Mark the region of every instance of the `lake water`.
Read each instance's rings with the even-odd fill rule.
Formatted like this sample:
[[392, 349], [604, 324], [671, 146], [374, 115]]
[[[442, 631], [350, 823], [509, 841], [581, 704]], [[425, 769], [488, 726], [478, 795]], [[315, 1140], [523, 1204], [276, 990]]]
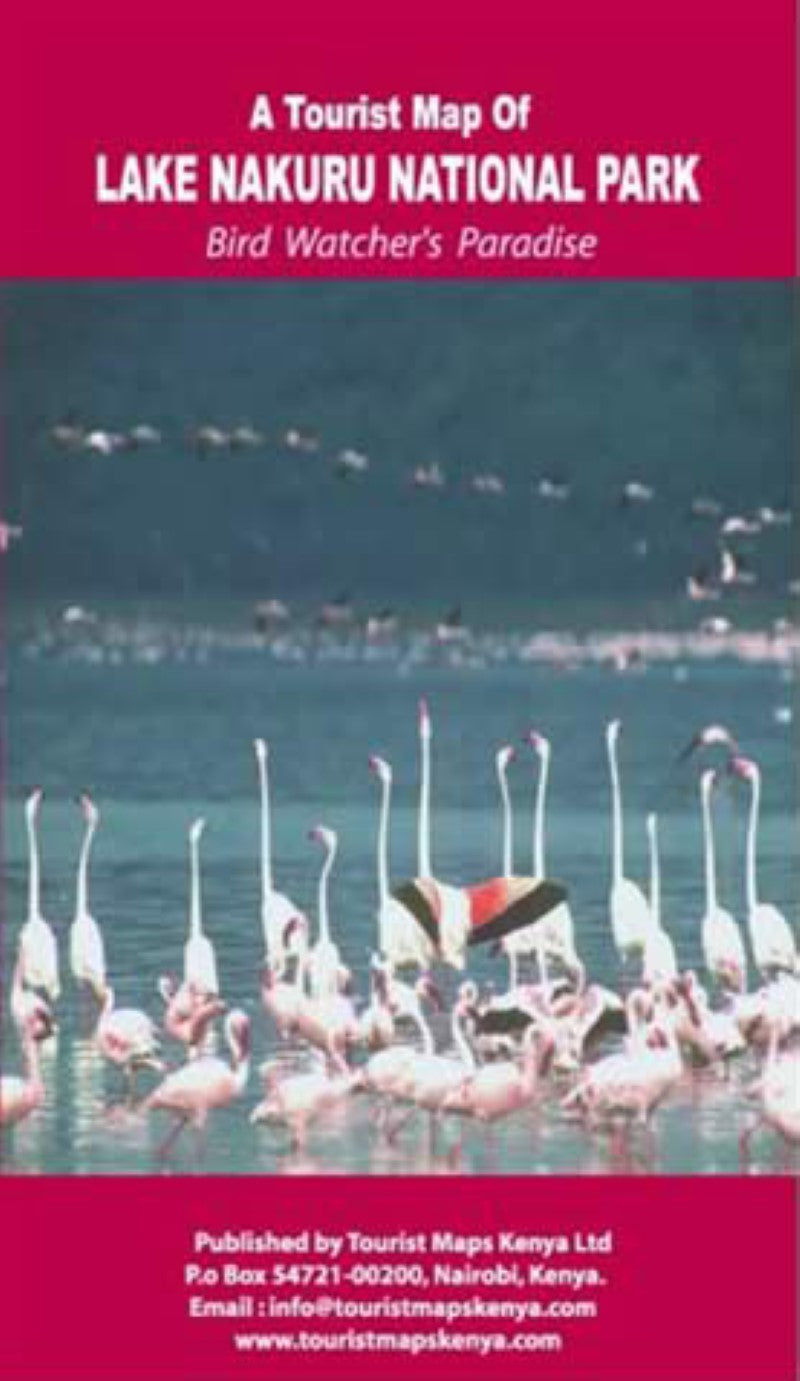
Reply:
[[[3, 1154], [8, 1171], [57, 1173], [146, 1173], [158, 1167], [154, 1149], [167, 1128], [160, 1116], [125, 1113], [121, 1077], [96, 1054], [65, 963], [82, 821], [73, 796], [88, 788], [103, 811], [91, 874], [91, 908], [103, 927], [117, 1002], [161, 1014], [156, 978], [180, 968], [188, 901], [187, 827], [197, 815], [208, 817], [202, 848], [205, 925], [217, 948], [223, 993], [253, 1017], [256, 1067], [278, 1044], [259, 1002], [258, 813], [253, 737], [270, 741], [277, 883], [313, 915], [320, 856], [307, 831], [320, 821], [339, 831], [340, 851], [332, 881], [332, 928], [363, 997], [375, 933], [377, 788], [366, 767], [370, 752], [388, 757], [395, 770], [391, 873], [396, 881], [415, 872], [416, 702], [425, 693], [434, 719], [434, 871], [445, 880], [464, 883], [500, 871], [500, 814], [494, 770], [494, 750], [534, 726], [550, 736], [553, 748], [548, 814], [548, 870], [569, 886], [580, 949], [592, 977], [616, 986], [620, 979], [608, 929], [609, 790], [603, 733], [607, 719], [620, 717], [628, 875], [647, 881], [646, 811], [659, 810], [665, 919], [684, 965], [701, 968], [702, 856], [696, 762], [675, 768], [675, 755], [697, 728], [713, 720], [725, 723], [764, 770], [764, 794], [759, 858], [762, 895], [797, 916], [790, 676], [786, 665], [728, 659], [665, 661], [625, 674], [587, 660], [570, 671], [525, 660], [496, 642], [491, 655], [449, 657], [387, 651], [365, 655], [327, 645], [324, 657], [303, 646], [283, 657], [209, 637], [188, 654], [166, 639], [148, 656], [73, 644], [65, 651], [19, 636], [9, 652], [5, 757], [5, 955], [12, 954], [25, 906], [26, 855], [22, 805], [27, 789], [41, 783], [44, 911], [60, 935], [64, 980], [58, 1040], [45, 1053], [46, 1107], [8, 1137]], [[306, 1152], [295, 1154], [280, 1133], [250, 1126], [246, 1115], [261, 1095], [255, 1071], [241, 1104], [212, 1117], [203, 1149], [186, 1133], [169, 1165], [170, 1171], [235, 1173], [480, 1171], [562, 1173], [648, 1169], [685, 1173], [737, 1171], [738, 1137], [749, 1113], [743, 1087], [756, 1069], [748, 1055], [726, 1081], [689, 1076], [654, 1120], [654, 1149], [634, 1135], [624, 1149], [569, 1122], [557, 1105], [565, 1087], [549, 1085], [540, 1103], [486, 1133], [481, 1128], [448, 1121], [434, 1134], [418, 1115], [390, 1146], [375, 1133], [365, 1095], [313, 1128]], [[747, 790], [725, 786], [715, 802], [722, 902], [743, 919], [743, 845]], [[529, 870], [533, 759], [522, 746], [509, 778], [515, 807], [517, 869]], [[481, 982], [505, 986], [505, 961], [473, 950], [470, 969]], [[761, 1133], [754, 1145], [753, 1168], [770, 1171], [778, 1163], [771, 1133]], [[17, 1068], [14, 1033], [5, 1030], [5, 1067]], [[441, 980], [451, 998], [458, 977], [444, 972]], [[436, 1036], [447, 1045], [446, 1023], [439, 1023]], [[289, 1046], [287, 1064], [304, 1058]]]

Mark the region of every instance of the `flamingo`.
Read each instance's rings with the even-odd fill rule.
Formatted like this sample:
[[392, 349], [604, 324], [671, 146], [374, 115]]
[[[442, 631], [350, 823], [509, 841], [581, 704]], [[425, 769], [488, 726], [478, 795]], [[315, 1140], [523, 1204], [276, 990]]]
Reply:
[[144, 1011], [134, 1008], [116, 1008], [114, 988], [106, 984], [102, 1007], [95, 1033], [95, 1041], [100, 1052], [105, 1059], [124, 1070], [127, 1079], [129, 1095], [132, 1102], [136, 1070], [142, 1068], [162, 1070], [163, 1064], [159, 1057], [159, 1038], [155, 1023]]
[[22, 1049], [25, 1072], [23, 1076], [15, 1075], [3, 1075], [0, 1079], [0, 1126], [11, 1126], [23, 1120], [44, 1103], [45, 1090], [41, 1075], [37, 1040], [31, 1026], [22, 1029]]
[[251, 1038], [250, 1020], [242, 1010], [235, 1009], [228, 1013], [225, 1022], [225, 1037], [231, 1054], [230, 1063], [215, 1055], [200, 1056], [167, 1075], [146, 1099], [144, 1107], [147, 1111], [161, 1109], [169, 1112], [177, 1119], [160, 1148], [160, 1155], [166, 1155], [183, 1129], [190, 1123], [202, 1131], [210, 1111], [228, 1105], [243, 1094], [249, 1077]]
[[[580, 989], [585, 981], [585, 970], [575, 947], [573, 918], [568, 902], [561, 902], [543, 917], [534, 934], [538, 933], [541, 959], [547, 953], [560, 960]], [[545, 849], [545, 810], [551, 758], [551, 745], [549, 739], [541, 733], [531, 731], [527, 736], [527, 741], [539, 758], [540, 768], [535, 800], [533, 824], [533, 873], [535, 877], [541, 879], [546, 877]], [[546, 982], [546, 976], [543, 972], [542, 977]]]
[[443, 884], [434, 878], [431, 863], [431, 817], [430, 812], [432, 724], [427, 701], [422, 698], [418, 710], [418, 727], [420, 747], [420, 788], [418, 822], [418, 871], [421, 882], [433, 890], [433, 907], [438, 920], [439, 956], [443, 961], [460, 970], [464, 969], [466, 961], [466, 947], [470, 930], [470, 912], [468, 898], [464, 890]]
[[88, 863], [93, 840], [100, 820], [99, 811], [89, 796], [85, 793], [78, 799], [87, 825], [78, 864], [75, 914], [70, 930], [70, 962], [72, 974], [78, 983], [86, 984], [97, 998], [102, 1001], [106, 984], [106, 967], [104, 945], [100, 927], [88, 909]]
[[325, 852], [325, 856], [318, 886], [318, 915], [319, 937], [304, 962], [312, 998], [335, 997], [350, 977], [342, 964], [339, 948], [331, 938], [328, 894], [329, 886], [329, 876], [334, 864], [338, 848], [338, 837], [336, 832], [323, 826], [317, 826], [309, 833], [309, 838], [320, 844]]
[[647, 994], [635, 989], [626, 1002], [630, 1032], [625, 1051], [608, 1056], [588, 1067], [561, 1103], [563, 1109], [578, 1107], [590, 1122], [620, 1114], [634, 1116], [642, 1123], [648, 1122], [654, 1110], [679, 1080], [683, 1068], [679, 1045], [672, 1023], [657, 1018], [650, 1026], [646, 1026], [643, 1017], [650, 1004]]
[[658, 831], [658, 818], [653, 812], [647, 815], [647, 828], [650, 852], [650, 911], [652, 924], [646, 935], [643, 954], [643, 980], [648, 985], [672, 981], [678, 977], [678, 966], [675, 948], [671, 938], [661, 923], [661, 900]]
[[[406, 1042], [392, 1045], [371, 1055], [360, 1071], [362, 1086], [383, 1097], [394, 1095], [404, 1078], [410, 1075], [411, 1067], [419, 1053], [416, 1047]], [[408, 1005], [405, 1015], [412, 1020], [420, 1036], [423, 1056], [432, 1058], [435, 1054], [435, 1045], [433, 1035], [418, 1001]]]
[[394, 1090], [394, 1096], [432, 1113], [440, 1111], [447, 1094], [461, 1085], [466, 1077], [477, 1069], [477, 1063], [464, 1031], [464, 1020], [474, 1007], [477, 1000], [477, 987], [471, 980], [461, 984], [451, 1018], [451, 1033], [456, 1052], [455, 1058], [438, 1054], [428, 1049], [414, 1056], [407, 1064]]
[[717, 904], [715, 853], [711, 805], [711, 796], [717, 773], [709, 768], [701, 775], [700, 786], [703, 826], [706, 904], [701, 930], [701, 938], [706, 969], [718, 985], [742, 994], [746, 988], [746, 955], [740, 931], [732, 915]]
[[505, 1116], [527, 1105], [534, 1097], [539, 1081], [554, 1050], [554, 1042], [551, 1034], [542, 1031], [533, 1022], [525, 1032], [521, 1061], [503, 1060], [479, 1068], [458, 1087], [446, 1094], [442, 1103], [443, 1110], [468, 1114], [484, 1122], [490, 1122]]
[[732, 772], [751, 786], [751, 801], [746, 844], [746, 893], [748, 930], [756, 967], [766, 978], [777, 971], [798, 972], [798, 954], [792, 931], [786, 918], [773, 904], [761, 902], [758, 896], [756, 872], [757, 842], [761, 792], [761, 773], [757, 762], [737, 755], [732, 758], [729, 765]]
[[302, 916], [302, 912], [287, 895], [276, 890], [273, 883], [271, 817], [269, 793], [268, 762], [269, 749], [266, 741], [258, 737], [254, 742], [260, 786], [261, 824], [260, 859], [261, 867], [261, 918], [266, 958], [279, 977], [286, 960], [285, 938], [289, 924]]
[[25, 809], [29, 854], [28, 897], [28, 915], [18, 937], [23, 966], [23, 980], [28, 987], [43, 989], [52, 1001], [58, 1000], [60, 988], [57, 944], [53, 930], [41, 914], [41, 896], [40, 865], [37, 830], [39, 811], [43, 794], [41, 788], [36, 788], [27, 798]]
[[613, 720], [607, 726], [606, 737], [612, 792], [612, 876], [610, 898], [610, 914], [612, 933], [619, 956], [624, 961], [632, 951], [642, 950], [652, 925], [650, 907], [644, 894], [637, 884], [624, 876], [624, 845], [622, 805], [617, 747], [621, 724], [620, 720]]
[[212, 943], [204, 933], [202, 927], [199, 849], [200, 840], [205, 827], [205, 820], [201, 818], [192, 823], [189, 833], [190, 857], [190, 909], [189, 932], [184, 949], [184, 982], [203, 993], [215, 996], [219, 993], [219, 986], [215, 953]]
[[165, 1004], [164, 1028], [171, 1037], [187, 1046], [190, 1059], [194, 1058], [202, 1047], [211, 1024], [216, 1017], [225, 1011], [225, 1003], [220, 999], [184, 982], [179, 984], [172, 976], [166, 975], [159, 978], [157, 988]]
[[377, 868], [379, 905], [378, 918], [379, 949], [392, 967], [416, 966], [424, 970], [430, 966], [436, 955], [435, 948], [411, 912], [396, 898], [391, 895], [389, 880], [388, 844], [392, 785], [392, 770], [390, 764], [374, 754], [369, 759], [370, 770], [375, 774], [381, 785], [381, 801], [377, 848]]
[[[295, 973], [292, 981], [288, 981], [267, 963], [263, 967], [261, 975], [261, 1000], [265, 1010], [273, 1019], [280, 1035], [284, 1039], [295, 1029], [301, 1013], [308, 1001], [304, 985], [304, 971], [307, 960], [308, 938], [308, 919], [304, 916], [291, 919], [287, 928], [298, 932], [299, 938], [293, 950], [295, 957]], [[291, 936], [284, 935], [284, 948], [288, 949]]]
[[353, 1071], [330, 1072], [324, 1067], [291, 1075], [281, 1078], [278, 1069], [273, 1066], [266, 1070], [266, 1096], [253, 1110], [249, 1118], [252, 1124], [284, 1125], [290, 1130], [293, 1149], [301, 1149], [305, 1144], [307, 1130], [310, 1124], [345, 1100], [360, 1083], [360, 1076]]
[[760, 1125], [765, 1124], [777, 1131], [782, 1138], [791, 1145], [800, 1145], [800, 1052], [796, 1048], [779, 1055], [779, 1050], [783, 1029], [779, 1022], [772, 1026], [767, 1054], [762, 1073], [756, 1085], [761, 1101], [760, 1111], [755, 1121], [741, 1134], [740, 1147], [742, 1155], [746, 1153], [751, 1137]]
[[27, 988], [24, 982], [24, 967], [22, 953], [19, 949], [13, 972], [10, 999], [10, 1012], [21, 1039], [27, 1031], [36, 1042], [47, 1039], [58, 1029], [53, 1011], [48, 1002], [39, 994]]
[[[515, 750], [508, 744], [498, 750], [495, 757], [495, 765], [502, 805], [502, 861], [501, 870], [503, 878], [510, 879], [513, 874], [513, 815], [508, 780], [508, 768], [515, 759]], [[535, 953], [539, 954], [541, 965], [542, 957], [537, 938], [538, 927], [526, 926], [502, 938], [502, 948], [509, 961], [509, 993], [519, 986], [519, 956]]]

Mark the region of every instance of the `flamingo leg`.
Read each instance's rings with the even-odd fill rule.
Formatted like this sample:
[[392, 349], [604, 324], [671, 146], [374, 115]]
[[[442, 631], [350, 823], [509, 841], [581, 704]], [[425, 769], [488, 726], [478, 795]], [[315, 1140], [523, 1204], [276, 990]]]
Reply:
[[159, 1159], [166, 1159], [182, 1131], [187, 1127], [192, 1119], [190, 1114], [186, 1113], [178, 1116], [172, 1127], [165, 1138], [157, 1149], [157, 1155]]

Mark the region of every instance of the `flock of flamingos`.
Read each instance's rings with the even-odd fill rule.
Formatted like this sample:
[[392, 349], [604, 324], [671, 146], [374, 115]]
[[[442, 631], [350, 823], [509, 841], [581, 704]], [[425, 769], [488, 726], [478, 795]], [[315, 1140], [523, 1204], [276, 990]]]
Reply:
[[[424, 701], [419, 710], [420, 776], [417, 878], [392, 888], [388, 869], [392, 773], [387, 761], [369, 759], [381, 791], [377, 851], [378, 914], [368, 996], [359, 1002], [332, 932], [327, 888], [337, 852], [337, 834], [321, 825], [310, 834], [323, 850], [316, 927], [273, 882], [267, 744], [255, 741], [261, 796], [261, 916], [265, 954], [259, 989], [265, 1013], [281, 1037], [296, 1040], [309, 1058], [297, 1070], [271, 1059], [259, 1071], [264, 1093], [250, 1120], [288, 1129], [293, 1146], [303, 1145], [311, 1127], [336, 1105], [365, 1092], [373, 1097], [375, 1134], [392, 1139], [418, 1110], [433, 1122], [451, 1113], [491, 1123], [533, 1103], [544, 1079], [562, 1080], [561, 1106], [593, 1127], [645, 1124], [687, 1071], [704, 1066], [726, 1073], [728, 1062], [750, 1051], [759, 1063], [759, 1076], [749, 1088], [753, 1113], [740, 1139], [743, 1156], [755, 1128], [766, 1124], [791, 1148], [800, 1145], [800, 966], [792, 927], [777, 908], [761, 899], [756, 881], [761, 772], [720, 724], [699, 732], [683, 755], [721, 749], [723, 765], [703, 769], [699, 782], [705, 857], [705, 911], [700, 925], [705, 977], [681, 969], [672, 939], [661, 921], [658, 818], [649, 815], [650, 894], [625, 875], [622, 795], [618, 755], [619, 721], [606, 729], [612, 810], [609, 917], [623, 975], [619, 993], [590, 980], [580, 957], [566, 888], [546, 877], [545, 813], [551, 744], [535, 732], [526, 740], [538, 760], [531, 875], [513, 872], [511, 806], [506, 774], [515, 750], [502, 747], [495, 757], [504, 822], [502, 872], [476, 886], [448, 886], [435, 877], [430, 852], [431, 718]], [[215, 952], [202, 924], [200, 865], [201, 819], [190, 829], [191, 895], [182, 980], [160, 977], [161, 1027], [143, 1010], [118, 1007], [107, 970], [102, 932], [89, 910], [87, 871], [100, 813], [84, 794], [85, 832], [78, 865], [75, 915], [69, 934], [70, 975], [96, 1004], [95, 1043], [100, 1054], [126, 1077], [130, 1105], [171, 1117], [158, 1154], [167, 1155], [184, 1127], [202, 1128], [211, 1112], [238, 1101], [250, 1081], [251, 1021], [241, 1008], [229, 1009], [220, 992]], [[0, 1124], [11, 1125], [36, 1114], [45, 1097], [38, 1046], [53, 1037], [60, 989], [58, 948], [54, 932], [41, 914], [38, 820], [42, 794], [38, 789], [26, 801], [29, 860], [28, 916], [20, 931], [10, 990], [10, 1014], [21, 1044], [24, 1073], [1, 1078]], [[750, 788], [746, 859], [746, 934], [759, 986], [749, 987], [745, 934], [717, 897], [713, 812], [715, 786], [730, 775]], [[434, 974], [441, 963], [464, 972], [471, 947], [483, 943], [503, 952], [508, 962], [508, 989], [483, 995], [474, 980], [463, 977], [450, 1014], [451, 1044], [437, 1051], [430, 1013], [444, 1002]], [[136, 1076], [144, 1069], [160, 1078], [137, 1103]], [[164, 1038], [186, 1057], [169, 1070], [163, 1058]], [[216, 1027], [222, 1020], [229, 1056], [222, 1057]]]

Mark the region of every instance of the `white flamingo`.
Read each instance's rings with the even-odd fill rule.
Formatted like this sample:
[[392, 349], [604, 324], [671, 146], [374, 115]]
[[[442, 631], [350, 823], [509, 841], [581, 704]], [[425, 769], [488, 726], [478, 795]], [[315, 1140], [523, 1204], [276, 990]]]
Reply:
[[672, 982], [678, 975], [678, 963], [673, 941], [661, 923], [661, 903], [660, 866], [657, 817], [653, 812], [647, 815], [647, 828], [650, 852], [650, 901], [651, 926], [647, 931], [643, 953], [643, 980], [649, 985]]
[[369, 767], [381, 784], [381, 802], [377, 843], [378, 919], [379, 948], [390, 965], [399, 968], [412, 965], [424, 969], [428, 968], [436, 956], [435, 948], [416, 919], [390, 891], [389, 868], [389, 826], [392, 785], [392, 768], [384, 759], [373, 755], [369, 760]]
[[23, 962], [23, 980], [28, 987], [44, 989], [53, 1002], [59, 997], [60, 989], [57, 943], [53, 930], [41, 914], [41, 887], [38, 839], [38, 818], [43, 792], [38, 787], [27, 798], [25, 809], [29, 854], [28, 895], [28, 914], [19, 936], [19, 944]]
[[287, 957], [286, 936], [291, 922], [302, 917], [302, 912], [287, 895], [275, 889], [273, 879], [272, 858], [271, 810], [269, 792], [268, 761], [269, 750], [266, 741], [258, 737], [253, 743], [259, 772], [261, 820], [260, 854], [261, 876], [261, 919], [266, 958], [279, 978]]
[[706, 968], [709, 974], [720, 986], [738, 993], [745, 992], [747, 972], [745, 950], [739, 927], [731, 914], [719, 906], [717, 898], [715, 852], [711, 803], [711, 797], [717, 773], [709, 768], [700, 777], [700, 787], [703, 829], [706, 908], [701, 927], [701, 940]]
[[100, 815], [94, 803], [86, 793], [78, 799], [87, 825], [79, 859], [77, 875], [75, 915], [70, 929], [69, 941], [71, 970], [76, 982], [87, 985], [98, 1000], [103, 1000], [106, 983], [106, 965], [103, 938], [99, 925], [88, 909], [88, 863], [93, 840], [99, 823]]
[[323, 826], [318, 826], [310, 832], [309, 837], [321, 845], [325, 854], [318, 887], [318, 939], [311, 948], [305, 961], [305, 971], [312, 998], [316, 999], [337, 996], [349, 979], [349, 973], [342, 963], [340, 952], [331, 935], [329, 904], [329, 877], [336, 858], [338, 847], [338, 837], [335, 831]]
[[190, 904], [189, 933], [184, 949], [184, 983], [207, 995], [218, 995], [219, 985], [216, 958], [212, 943], [203, 931], [202, 922], [201, 888], [199, 850], [200, 840], [205, 827], [205, 820], [201, 818], [192, 823], [189, 833], [190, 859]]
[[159, 1056], [159, 1037], [155, 1023], [144, 1011], [134, 1008], [116, 1008], [114, 989], [108, 984], [105, 989], [103, 1003], [95, 1033], [95, 1041], [100, 1052], [104, 1058], [123, 1070], [127, 1080], [129, 1096], [133, 1100], [135, 1075], [140, 1068], [163, 1069], [163, 1064]]
[[249, 1077], [251, 1039], [250, 1020], [242, 1010], [235, 1009], [228, 1014], [225, 1023], [225, 1035], [231, 1056], [230, 1063], [218, 1056], [208, 1055], [194, 1059], [167, 1075], [148, 1097], [144, 1105], [146, 1110], [162, 1109], [171, 1113], [177, 1121], [158, 1150], [161, 1155], [166, 1154], [184, 1128], [191, 1123], [201, 1131], [210, 1111], [228, 1105], [243, 1094]]
[[[574, 922], [568, 902], [561, 902], [543, 917], [534, 933], [538, 933], [541, 958], [548, 954], [560, 961], [580, 989], [585, 982], [585, 968], [578, 955], [575, 943]], [[540, 733], [531, 730], [526, 739], [539, 758], [540, 767], [534, 806], [532, 860], [534, 877], [541, 879], [546, 878], [545, 845], [545, 815], [551, 756], [551, 745], [549, 739]], [[542, 978], [546, 982], [546, 972], [542, 972]]]
[[634, 882], [624, 876], [624, 835], [622, 802], [617, 747], [621, 724], [618, 719], [608, 723], [606, 734], [612, 796], [612, 874], [610, 898], [610, 917], [613, 937], [619, 956], [623, 961], [633, 952], [642, 950], [652, 923], [649, 904], [641, 888]]
[[22, 952], [18, 950], [16, 962], [13, 970], [9, 1006], [12, 1019], [22, 1040], [26, 1032], [35, 1040], [40, 1041], [48, 1039], [58, 1029], [53, 1011], [49, 1003], [38, 993], [26, 987], [24, 981], [24, 969]]
[[451, 1018], [451, 1033], [456, 1056], [443, 1055], [427, 1050], [415, 1055], [408, 1063], [393, 1091], [395, 1097], [433, 1113], [440, 1111], [447, 1094], [460, 1087], [465, 1078], [477, 1069], [477, 1062], [464, 1030], [464, 1019], [473, 1010], [477, 997], [477, 987], [472, 981], [461, 984]]
[[37, 1041], [31, 1029], [24, 1028], [22, 1032], [22, 1047], [25, 1072], [23, 1076], [15, 1075], [3, 1075], [0, 1079], [0, 1125], [11, 1126], [23, 1120], [43, 1104], [45, 1096], [45, 1090], [41, 1075], [38, 1046]]
[[735, 755], [730, 762], [731, 771], [751, 786], [751, 802], [746, 843], [746, 894], [748, 930], [756, 967], [766, 978], [778, 971], [798, 972], [798, 954], [790, 924], [775, 905], [759, 901], [757, 885], [757, 840], [759, 823], [761, 790], [761, 773], [757, 762]]

